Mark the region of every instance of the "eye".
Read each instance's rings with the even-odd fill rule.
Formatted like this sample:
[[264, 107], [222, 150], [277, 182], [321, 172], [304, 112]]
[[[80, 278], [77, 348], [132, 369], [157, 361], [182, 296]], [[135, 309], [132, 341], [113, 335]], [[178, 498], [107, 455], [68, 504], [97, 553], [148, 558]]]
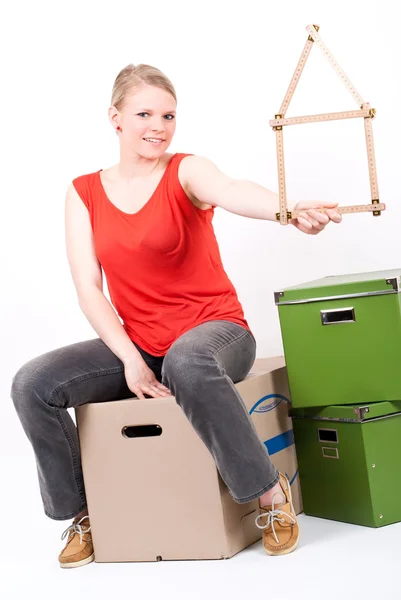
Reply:
[[[171, 114], [167, 114], [169, 115], [165, 115], [166, 120], [170, 120], [170, 121], [175, 119], [175, 116]], [[144, 115], [148, 115], [150, 114], [146, 112], [145, 112], [138, 113], [138, 116], [142, 117]], [[171, 117], [172, 118], [167, 118], [167, 117]]]

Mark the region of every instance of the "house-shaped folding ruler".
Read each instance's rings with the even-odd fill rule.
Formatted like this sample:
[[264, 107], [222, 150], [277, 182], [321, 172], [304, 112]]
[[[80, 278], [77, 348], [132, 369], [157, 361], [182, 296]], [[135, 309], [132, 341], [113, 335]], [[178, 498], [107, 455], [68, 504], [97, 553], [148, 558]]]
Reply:
[[[278, 114], [269, 122], [276, 134], [277, 157], [278, 163], [279, 198], [279, 212], [275, 215], [282, 225], [288, 224], [288, 220], [296, 217], [303, 211], [288, 211], [286, 195], [283, 138], [283, 127], [291, 125], [329, 121], [340, 119], [363, 118], [365, 131], [371, 192], [371, 204], [337, 207], [338, 212], [345, 214], [361, 212], [372, 212], [374, 216], [379, 216], [386, 207], [385, 204], [379, 202], [379, 197], [373, 140], [372, 121], [375, 115], [375, 109], [371, 108], [369, 103], [365, 102], [324, 44], [318, 32], [320, 26], [314, 25], [308, 25], [306, 29], [309, 35], [301, 56]], [[358, 104], [359, 109], [351, 111], [286, 118], [285, 115], [290, 103], [312, 47], [314, 43], [318, 46]]]

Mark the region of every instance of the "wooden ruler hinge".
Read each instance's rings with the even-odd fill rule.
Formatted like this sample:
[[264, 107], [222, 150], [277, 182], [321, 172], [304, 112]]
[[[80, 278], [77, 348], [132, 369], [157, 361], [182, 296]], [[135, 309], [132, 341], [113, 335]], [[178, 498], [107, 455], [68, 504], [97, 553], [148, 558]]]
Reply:
[[[320, 27], [321, 26], [313, 24], [315, 25], [312, 26], [315, 28], [316, 32], [318, 32], [320, 28]], [[308, 41], [314, 42], [314, 40], [312, 36], [310, 34], [308, 37]]]

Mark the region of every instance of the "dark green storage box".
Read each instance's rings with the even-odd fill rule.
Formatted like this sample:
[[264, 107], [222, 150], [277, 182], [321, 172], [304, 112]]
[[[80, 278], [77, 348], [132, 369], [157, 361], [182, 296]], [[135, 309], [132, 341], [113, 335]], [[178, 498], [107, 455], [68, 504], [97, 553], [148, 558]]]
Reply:
[[275, 297], [278, 308], [286, 363], [293, 407], [305, 407], [401, 400], [401, 324], [400, 281], [401, 269], [391, 271], [328, 277], [276, 292]]
[[329, 406], [321, 409], [309, 408], [291, 410], [304, 511], [307, 515], [373, 527], [377, 527], [401, 521], [401, 401], [366, 404]]

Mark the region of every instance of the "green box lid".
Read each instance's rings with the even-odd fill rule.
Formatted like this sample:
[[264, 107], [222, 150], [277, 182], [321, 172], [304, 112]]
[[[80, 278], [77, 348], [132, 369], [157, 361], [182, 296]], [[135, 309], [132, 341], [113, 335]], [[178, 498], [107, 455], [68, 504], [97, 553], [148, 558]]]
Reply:
[[352, 295], [358, 296], [362, 294], [371, 293], [391, 293], [398, 292], [400, 288], [401, 269], [394, 269], [394, 270], [370, 272], [326, 277], [285, 289], [280, 292], [275, 292], [275, 300], [278, 305], [284, 304], [288, 302], [295, 303], [301, 301], [317, 301], [321, 298], [323, 299], [341, 297]]
[[291, 409], [290, 414], [292, 418], [299, 418], [330, 421], [344, 421], [360, 423], [368, 421], [377, 418], [391, 415], [401, 413], [401, 400], [395, 401], [386, 401], [373, 403], [350, 405], [336, 405], [324, 407], [313, 407], [307, 408]]

